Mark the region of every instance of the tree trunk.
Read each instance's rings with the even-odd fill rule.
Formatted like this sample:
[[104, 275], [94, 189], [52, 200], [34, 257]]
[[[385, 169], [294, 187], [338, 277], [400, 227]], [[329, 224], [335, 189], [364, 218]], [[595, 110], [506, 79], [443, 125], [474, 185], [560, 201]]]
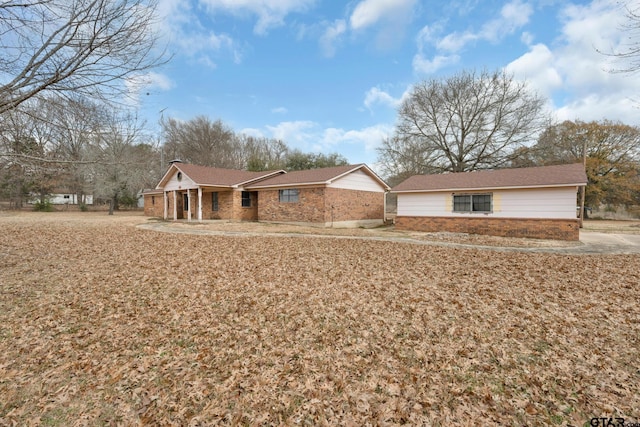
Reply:
[[113, 197], [110, 199], [108, 215], [113, 215], [114, 211], [115, 199], [117, 198]]

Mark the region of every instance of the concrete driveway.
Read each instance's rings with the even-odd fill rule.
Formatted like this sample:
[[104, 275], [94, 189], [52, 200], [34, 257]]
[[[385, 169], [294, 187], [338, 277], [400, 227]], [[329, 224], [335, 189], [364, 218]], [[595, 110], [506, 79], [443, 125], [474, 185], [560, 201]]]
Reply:
[[584, 244], [578, 247], [570, 248], [580, 253], [609, 254], [640, 254], [640, 234], [615, 234], [596, 232], [585, 230], [580, 230], [580, 242]]
[[520, 247], [486, 246], [475, 244], [443, 242], [416, 239], [411, 237], [387, 236], [372, 236], [368, 237], [362, 236], [327, 235], [309, 233], [279, 233], [240, 231], [225, 231], [175, 227], [176, 223], [166, 222], [139, 224], [138, 228], [163, 232], [182, 234], [215, 235], [221, 236], [260, 236], [283, 237], [309, 237], [370, 240], [375, 241], [390, 241], [423, 245], [473, 248], [478, 249], [500, 251], [527, 252], [568, 254], [640, 254], [640, 234], [615, 234], [584, 230], [580, 230], [580, 243], [564, 246]]

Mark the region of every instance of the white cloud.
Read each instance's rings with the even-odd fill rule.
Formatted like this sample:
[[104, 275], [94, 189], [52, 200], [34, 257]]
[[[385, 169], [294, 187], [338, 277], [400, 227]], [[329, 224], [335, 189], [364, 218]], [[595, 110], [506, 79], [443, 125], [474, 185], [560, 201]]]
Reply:
[[552, 51], [545, 44], [538, 44], [531, 47], [530, 51], [513, 61], [505, 67], [506, 71], [521, 80], [525, 80], [529, 83], [530, 87], [542, 96], [550, 97], [554, 90], [561, 88], [563, 82], [561, 74], [555, 65], [557, 59]]
[[338, 152], [344, 155], [353, 163], [371, 163], [375, 157], [377, 148], [385, 137], [393, 134], [393, 125], [379, 124], [359, 129], [347, 130], [333, 127], [323, 128], [320, 124], [310, 121], [289, 121], [279, 123], [273, 126], [266, 126], [265, 132], [255, 129], [242, 130], [243, 133], [263, 136], [267, 135], [284, 141], [289, 147], [306, 152]]
[[164, 74], [153, 72], [149, 72], [145, 74], [140, 74], [126, 78], [124, 82], [125, 86], [127, 89], [127, 97], [128, 103], [139, 107], [141, 95], [157, 89], [161, 91], [168, 91], [174, 87], [174, 83]]
[[199, 64], [203, 65], [208, 68], [212, 69], [216, 69], [217, 68], [217, 64], [207, 55], [202, 55], [197, 60]]
[[[458, 53], [464, 49], [468, 44], [478, 41], [485, 41], [493, 43], [497, 43], [505, 37], [513, 33], [529, 22], [533, 9], [529, 4], [520, 0], [514, 0], [503, 6], [498, 17], [487, 22], [477, 31], [470, 30], [450, 33], [440, 37], [436, 35], [442, 31], [443, 25], [425, 26], [420, 32], [417, 38], [418, 51], [413, 60], [413, 68], [415, 73], [432, 73], [444, 67], [457, 63], [460, 59]], [[432, 59], [428, 59], [425, 53], [430, 46], [435, 47], [436, 52]]]
[[249, 14], [256, 15], [258, 19], [254, 27], [254, 34], [266, 35], [270, 29], [277, 27], [282, 26], [287, 15], [294, 13], [307, 11], [315, 4], [316, 0], [201, 0], [211, 11], [215, 12], [219, 10], [234, 14]]
[[324, 130], [318, 147], [322, 150], [332, 147], [336, 147], [344, 144], [360, 146], [364, 147], [365, 151], [370, 153], [375, 151], [385, 137], [389, 136], [393, 131], [393, 127], [385, 124], [380, 124], [358, 130], [346, 130], [338, 128], [328, 128]]
[[265, 126], [273, 138], [279, 139], [294, 147], [298, 148], [304, 151], [309, 149], [318, 133], [318, 124], [311, 121], [286, 121], [273, 126]]
[[284, 107], [276, 107], [271, 110], [272, 113], [277, 114], [286, 114], [288, 111], [288, 109]]
[[391, 108], [398, 108], [404, 100], [409, 94], [411, 88], [407, 88], [403, 94], [399, 98], [395, 98], [387, 92], [383, 90], [378, 87], [372, 87], [366, 92], [364, 102], [365, 107], [370, 110], [376, 105], [382, 105]]
[[467, 31], [462, 33], [455, 32], [447, 35], [436, 42], [435, 47], [440, 51], [455, 52], [459, 52], [463, 47], [469, 43], [478, 39], [479, 35]]
[[355, 8], [350, 18], [350, 25], [352, 29], [357, 30], [363, 29], [374, 25], [384, 20], [392, 19], [396, 19], [401, 16], [404, 18], [413, 8], [416, 0], [362, 0]]
[[179, 54], [194, 58], [197, 62], [210, 68], [216, 68], [216, 64], [212, 57], [225, 53], [230, 53], [235, 63], [239, 63], [242, 58], [242, 53], [236, 41], [227, 34], [219, 34], [207, 29], [201, 22], [198, 13], [192, 9], [189, 2], [178, 0], [160, 0], [158, 6], [158, 13], [160, 17], [157, 30], [161, 37], [166, 38], [170, 49], [175, 51]]
[[610, 57], [601, 53], [596, 49], [615, 49], [622, 44], [627, 36], [621, 28], [625, 12], [614, 0], [596, 0], [587, 5], [569, 5], [561, 11], [561, 36], [549, 45], [541, 44], [529, 45], [529, 51], [510, 63], [505, 70], [514, 74], [516, 78], [525, 80], [543, 95], [548, 95], [555, 106], [556, 115], [559, 120], [598, 120], [605, 119], [620, 120], [631, 125], [640, 125], [640, 116], [638, 112], [638, 94], [640, 94], [640, 75], [608, 72], [612, 66]]
[[265, 136], [264, 132], [262, 130], [254, 128], [243, 128], [245, 129], [241, 129], [239, 133], [242, 134], [258, 138], [261, 138]]
[[457, 63], [460, 61], [460, 57], [457, 55], [446, 56], [440, 55], [435, 56], [434, 58], [430, 60], [426, 58], [420, 52], [414, 56], [412, 64], [414, 72], [421, 74], [429, 74], [434, 73], [438, 70]]
[[358, 32], [375, 26], [377, 31], [374, 41], [377, 49], [382, 50], [388, 50], [398, 45], [403, 40], [408, 23], [413, 19], [416, 0], [362, 0], [355, 7], [350, 17], [349, 22], [351, 30]]
[[332, 22], [334, 23], [328, 26], [319, 40], [319, 43], [323, 52], [326, 57], [331, 57], [335, 55], [336, 48], [335, 45], [339, 40], [341, 35], [345, 33], [347, 28], [345, 20], [339, 19]]

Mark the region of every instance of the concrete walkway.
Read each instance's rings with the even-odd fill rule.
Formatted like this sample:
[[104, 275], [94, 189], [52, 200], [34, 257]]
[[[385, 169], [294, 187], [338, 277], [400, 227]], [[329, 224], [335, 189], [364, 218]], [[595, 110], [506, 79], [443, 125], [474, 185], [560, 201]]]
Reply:
[[384, 236], [353, 236], [326, 234], [288, 233], [266, 233], [238, 231], [226, 231], [172, 227], [172, 223], [168, 222], [144, 223], [136, 226], [141, 229], [178, 234], [204, 235], [219, 236], [238, 236], [255, 237], [259, 236], [278, 237], [289, 237], [302, 238], [306, 237], [382, 241], [435, 246], [456, 247], [500, 251], [543, 253], [551, 253], [572, 255], [579, 254], [640, 254], [640, 235], [626, 234], [613, 234], [587, 231], [581, 230], [580, 235], [580, 241], [578, 245], [546, 247], [512, 247], [490, 246], [416, 239], [411, 237]]

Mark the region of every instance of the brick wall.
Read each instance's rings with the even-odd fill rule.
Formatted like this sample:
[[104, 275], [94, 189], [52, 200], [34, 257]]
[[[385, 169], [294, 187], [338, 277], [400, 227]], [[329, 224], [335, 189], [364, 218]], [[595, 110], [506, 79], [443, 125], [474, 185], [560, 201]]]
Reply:
[[299, 201], [296, 203], [280, 203], [279, 198], [279, 190], [263, 190], [259, 191], [258, 220], [263, 221], [304, 222], [322, 223], [327, 222], [325, 215], [325, 187], [317, 187], [315, 188], [301, 188], [299, 192]]
[[397, 230], [407, 230], [429, 232], [437, 232], [441, 231], [491, 235], [507, 237], [520, 237], [561, 240], [574, 241], [579, 240], [579, 223], [577, 219], [526, 219], [492, 218], [480, 217], [476, 218], [462, 217], [416, 217], [398, 216], [395, 221]]
[[158, 194], [152, 194], [154, 195], [146, 194], [144, 196], [144, 215], [154, 217], [163, 217], [164, 211], [163, 205], [164, 201], [163, 194], [162, 193]]
[[233, 191], [222, 191], [218, 193], [218, 210], [213, 212], [212, 199], [213, 197], [211, 192], [207, 192], [203, 193], [202, 197], [203, 211], [202, 216], [203, 220], [207, 220], [211, 219], [218, 220], [231, 220], [233, 213]]
[[258, 199], [257, 192], [250, 192], [251, 200], [251, 207], [242, 207], [242, 191], [232, 191], [232, 209], [233, 211], [231, 219], [238, 221], [258, 221]]
[[384, 217], [384, 193], [333, 188], [326, 188], [326, 199], [330, 217], [328, 221], [338, 222], [341, 221], [366, 220], [382, 220]]
[[313, 188], [300, 188], [298, 203], [279, 203], [279, 190], [263, 190], [259, 192], [258, 220], [265, 221], [302, 222], [319, 223], [328, 223], [344, 221], [371, 220], [382, 220], [384, 216], [384, 193], [320, 187]]

